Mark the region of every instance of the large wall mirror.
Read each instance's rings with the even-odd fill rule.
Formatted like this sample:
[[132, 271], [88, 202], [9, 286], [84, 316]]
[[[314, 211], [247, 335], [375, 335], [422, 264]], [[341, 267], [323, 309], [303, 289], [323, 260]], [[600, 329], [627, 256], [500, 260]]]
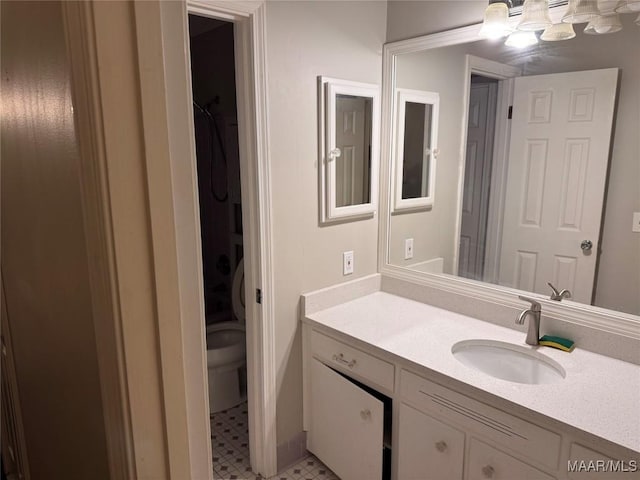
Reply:
[[[383, 148], [385, 215], [381, 227], [381, 270], [424, 279], [454, 288], [514, 295], [515, 289], [550, 297], [553, 287], [571, 290], [571, 299], [564, 298], [560, 307], [607, 315], [606, 311], [580, 305], [601, 307], [636, 328], [640, 313], [640, 233], [633, 231], [634, 212], [640, 212], [640, 26], [635, 24], [636, 16], [622, 14], [623, 30], [609, 35], [588, 35], [576, 24], [576, 37], [568, 41], [543, 42], [521, 49], [506, 46], [504, 40], [480, 39], [478, 25], [385, 45]], [[437, 200], [429, 210], [394, 214], [393, 174], [395, 162], [398, 93], [406, 89], [433, 92], [439, 96], [438, 159], [434, 175]], [[412, 258], [407, 258], [405, 246], [408, 239], [413, 242]], [[553, 17], [558, 20], [566, 7], [552, 8]]]

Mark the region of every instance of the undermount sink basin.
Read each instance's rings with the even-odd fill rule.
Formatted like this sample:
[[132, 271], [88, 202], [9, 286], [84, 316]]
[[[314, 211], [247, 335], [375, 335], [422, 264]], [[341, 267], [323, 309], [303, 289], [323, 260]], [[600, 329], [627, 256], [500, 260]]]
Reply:
[[496, 341], [479, 339], [477, 340], [466, 340], [454, 344], [451, 351], [454, 357], [464, 365], [499, 379], [526, 384], [548, 384], [563, 380], [566, 375], [564, 369], [556, 362], [550, 358], [533, 350], [508, 343]]

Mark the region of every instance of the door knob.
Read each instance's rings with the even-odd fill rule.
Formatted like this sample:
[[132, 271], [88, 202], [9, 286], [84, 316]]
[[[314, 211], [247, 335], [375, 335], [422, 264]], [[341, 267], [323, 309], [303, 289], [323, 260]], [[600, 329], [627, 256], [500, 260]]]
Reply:
[[589, 251], [592, 249], [593, 245], [592, 241], [588, 240], [583, 240], [580, 246], [583, 251]]
[[487, 465], [482, 468], [482, 473], [485, 478], [492, 478], [494, 474], [495, 470], [494, 469], [491, 465]]
[[365, 409], [360, 412], [361, 419], [365, 421], [370, 419], [371, 417], [371, 412], [369, 409]]

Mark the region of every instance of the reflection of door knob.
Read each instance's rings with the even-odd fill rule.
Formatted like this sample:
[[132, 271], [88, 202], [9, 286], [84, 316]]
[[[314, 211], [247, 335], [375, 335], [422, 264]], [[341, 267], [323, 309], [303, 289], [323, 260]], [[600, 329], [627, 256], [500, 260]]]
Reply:
[[425, 150], [425, 156], [427, 156], [431, 155], [435, 158], [437, 158], [439, 154], [439, 149], [437, 148], [433, 149], [427, 148]]
[[329, 156], [332, 160], [341, 156], [341, 151], [338, 147], [335, 148], [329, 152]]
[[588, 240], [583, 240], [580, 246], [583, 251], [589, 251], [592, 249], [593, 245], [592, 241]]

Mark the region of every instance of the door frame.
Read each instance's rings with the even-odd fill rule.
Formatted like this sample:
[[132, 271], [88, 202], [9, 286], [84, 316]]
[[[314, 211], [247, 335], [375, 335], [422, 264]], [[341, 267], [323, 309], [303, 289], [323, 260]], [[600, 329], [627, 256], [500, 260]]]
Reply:
[[[165, 169], [162, 181], [171, 183], [173, 189], [160, 193], [156, 203], [150, 194], [151, 211], [170, 201], [177, 207], [187, 194], [197, 207], [197, 173], [195, 149], [188, 23], [188, 13], [234, 22], [235, 60], [242, 190], [246, 299], [257, 299], [246, 303], [246, 316], [248, 407], [251, 468], [256, 472], [268, 477], [277, 473], [275, 331], [274, 327], [273, 262], [271, 219], [271, 181], [268, 144], [266, 54], [266, 6], [264, 1], [188, 0], [180, 3], [182, 17], [180, 24], [170, 18], [177, 13], [171, 2], [159, 2], [165, 82], [153, 82], [158, 72], [140, 67], [141, 85], [163, 83], [161, 91], [143, 93], [142, 116], [158, 114], [153, 104], [165, 97], [167, 106], [166, 117], [170, 143], [188, 142], [188, 157], [172, 151], [170, 171]], [[172, 225], [172, 235], [189, 239], [178, 246], [176, 259], [155, 255], [154, 263], [160, 271], [163, 264], [177, 262], [178, 282], [175, 286], [179, 291], [197, 285], [199, 315], [180, 315], [183, 329], [199, 329], [203, 334], [205, 322], [202, 294], [203, 289], [199, 210], [195, 208], [176, 209], [176, 220]], [[206, 388], [207, 380], [205, 361], [203, 379], [185, 376], [185, 392], [196, 391], [203, 380]], [[201, 353], [184, 348], [184, 365], [191, 363], [197, 366]], [[147, 2], [136, 2], [136, 22], [138, 31], [144, 33], [144, 15], [138, 15], [138, 4], [142, 10]], [[141, 61], [149, 55], [138, 33], [139, 57]], [[167, 233], [152, 226], [154, 241]], [[161, 347], [161, 356], [170, 349], [171, 340], [167, 338], [167, 349]], [[208, 418], [196, 420], [208, 422]]]
[[[188, 32], [188, 11], [235, 22], [235, 32], [239, 123], [248, 127], [239, 131], [246, 209], [242, 224], [248, 241], [245, 250], [245, 285], [252, 299], [254, 288], [262, 289], [262, 303], [248, 302], [246, 311], [247, 321], [248, 406], [252, 469], [266, 477], [276, 474], [276, 384], [271, 214], [271, 189], [267, 119], [266, 40], [266, 7], [264, 1], [218, 1], [168, 2], [159, 0], [113, 4], [114, 8], [100, 10], [112, 16], [99, 21], [94, 2], [62, 2], [70, 61], [72, 94], [82, 160], [80, 172], [95, 329], [110, 470], [116, 478], [136, 478], [141, 475], [166, 473], [166, 478], [213, 478], [208, 399], [202, 266]], [[141, 127], [123, 139], [105, 135], [105, 124], [118, 121], [120, 114], [128, 125]], [[116, 89], [112, 82], [122, 82], [126, 99], [139, 99], [139, 104], [126, 104], [124, 112], [104, 102], [113, 102]], [[112, 198], [142, 182], [145, 191], [136, 191], [135, 205], [127, 207], [121, 200], [114, 205]], [[133, 180], [122, 187], [108, 175], [112, 167], [119, 173], [136, 175]], [[131, 260], [134, 253], [150, 257], [121, 269], [121, 262]], [[116, 68], [113, 72], [99, 68], [100, 60]], [[115, 251], [116, 239], [124, 251]], [[111, 36], [117, 32], [122, 35], [114, 41]], [[141, 291], [130, 290], [135, 284]]]
[[487, 281], [497, 275], [500, 247], [497, 243], [501, 240], [502, 226], [501, 217], [498, 212], [501, 212], [504, 205], [504, 196], [506, 189], [510, 131], [510, 123], [507, 117], [508, 110], [513, 98], [513, 78], [520, 76], [523, 72], [520, 68], [475, 56], [467, 54], [465, 72], [461, 134], [462, 138], [459, 163], [459, 170], [457, 204], [456, 213], [452, 271], [457, 273], [459, 261], [459, 246], [462, 218], [462, 206], [464, 194], [464, 180], [467, 143], [468, 118], [470, 97], [471, 75], [475, 74], [490, 78], [499, 79], [498, 87], [494, 141], [491, 178], [491, 194], [489, 199], [486, 235], [486, 243], [483, 280]]
[[[243, 214], [243, 228], [246, 240], [245, 257], [245, 290], [247, 300], [261, 295], [261, 302], [247, 301], [246, 321], [247, 335], [248, 401], [250, 461], [254, 471], [268, 477], [277, 474], [276, 400], [275, 325], [272, 233], [271, 180], [268, 141], [266, 47], [266, 5], [264, 1], [187, 0], [187, 12], [234, 22], [234, 32], [237, 96], [240, 150], [242, 201], [248, 215]], [[187, 65], [190, 65], [188, 27], [187, 23], [186, 49]], [[192, 92], [189, 84], [188, 105], [192, 109]], [[193, 221], [198, 232], [201, 224], [198, 216]], [[194, 169], [196, 164], [195, 149], [191, 161]], [[196, 138], [192, 120], [190, 136]]]
[[[477, 275], [480, 266], [484, 270], [486, 246], [486, 233], [489, 223], [488, 215], [490, 194], [491, 178], [493, 170], [493, 155], [496, 132], [497, 114], [496, 116], [499, 81], [494, 83], [489, 83], [477, 84], [478, 87], [485, 87], [485, 95], [487, 102], [487, 116], [489, 120], [485, 126], [483, 138], [485, 142], [483, 152], [484, 168], [479, 172], [481, 176], [480, 195], [480, 206], [478, 214], [481, 220], [486, 218], [486, 221], [480, 223], [475, 240], [478, 243], [482, 243], [478, 250], [482, 255], [477, 255], [473, 267], [473, 272]], [[471, 81], [470, 85], [469, 102], [471, 101], [471, 93], [475, 86]], [[461, 213], [461, 231], [464, 222], [462, 212]], [[461, 276], [467, 276], [462, 274], [459, 270], [457, 274]], [[465, 155], [465, 168], [467, 163], [467, 159]], [[487, 168], [487, 161], [491, 162]], [[460, 268], [460, 259], [457, 266]], [[463, 197], [468, 192], [464, 191]], [[480, 238], [483, 242], [478, 242]]]

